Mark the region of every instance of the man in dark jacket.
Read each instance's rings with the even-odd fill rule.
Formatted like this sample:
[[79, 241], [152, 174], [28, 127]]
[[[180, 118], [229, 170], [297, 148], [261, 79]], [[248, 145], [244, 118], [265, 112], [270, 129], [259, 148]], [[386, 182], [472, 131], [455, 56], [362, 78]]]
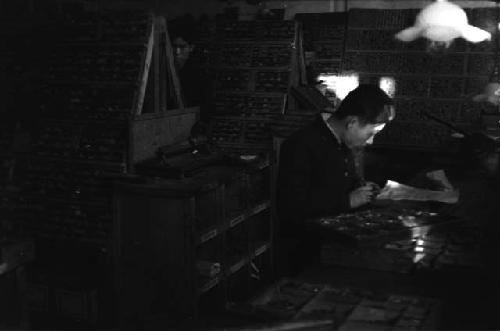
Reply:
[[377, 186], [373, 183], [366, 183], [357, 168], [354, 153], [365, 145], [373, 142], [373, 137], [395, 116], [391, 98], [376, 85], [362, 85], [351, 91], [332, 114], [322, 114], [313, 123], [292, 135], [281, 144], [277, 188], [277, 209], [279, 220], [278, 234], [281, 238], [294, 238], [299, 242], [297, 254], [293, 254], [298, 260], [307, 259], [310, 254], [318, 255], [319, 238], [306, 227], [305, 220], [322, 216], [333, 216], [362, 206], [370, 202], [376, 194]]

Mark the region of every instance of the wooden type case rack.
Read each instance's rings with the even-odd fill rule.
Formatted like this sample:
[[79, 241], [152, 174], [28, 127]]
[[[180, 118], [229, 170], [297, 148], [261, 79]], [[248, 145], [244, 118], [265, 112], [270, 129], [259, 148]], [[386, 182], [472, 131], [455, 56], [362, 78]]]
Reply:
[[62, 35], [48, 43], [43, 72], [47, 79], [40, 92], [39, 113], [33, 118], [11, 124], [14, 129], [13, 138], [8, 143], [15, 162], [3, 162], [7, 176], [2, 206], [10, 223], [21, 232], [50, 240], [75, 241], [106, 248], [110, 245], [111, 231], [111, 186], [113, 178], [132, 171], [135, 163], [153, 156], [159, 146], [182, 141], [188, 137], [190, 128], [197, 118], [197, 108], [185, 109], [180, 98], [180, 89], [175, 71], [165, 20], [141, 11], [121, 11], [112, 10], [71, 17], [61, 25]]
[[[128, 324], [156, 315], [163, 315], [168, 320], [188, 318], [197, 319], [199, 315], [222, 312], [229, 303], [245, 300], [263, 286], [271, 281], [273, 269], [272, 238], [273, 227], [270, 208], [270, 164], [266, 161], [249, 166], [216, 166], [208, 167], [193, 177], [175, 180], [160, 179], [155, 182], [137, 184], [125, 183], [117, 184], [115, 198], [115, 212], [117, 270], [121, 321]], [[153, 302], [157, 312], [147, 310]]]
[[212, 62], [212, 69], [215, 73], [215, 115], [212, 121], [211, 132], [215, 142], [223, 149], [242, 153], [258, 150], [272, 150], [272, 136], [271, 123], [285, 113], [288, 106], [287, 98], [290, 87], [298, 86], [304, 76], [302, 58], [302, 36], [300, 23], [295, 21], [250, 21], [230, 22], [217, 22], [216, 33], [217, 51]]
[[[33, 97], [34, 111], [29, 111], [30, 117], [8, 116], [4, 125], [10, 129], [0, 133], [0, 143], [8, 153], [1, 163], [0, 190], [0, 228], [7, 229], [15, 235], [27, 235], [52, 248], [36, 257], [47, 269], [46, 280], [39, 284], [41, 272], [35, 271], [34, 285], [45, 289], [43, 293], [56, 293], [54, 297], [46, 294], [42, 310], [60, 315], [67, 315], [67, 309], [62, 306], [63, 298], [56, 295], [80, 286], [70, 279], [97, 279], [97, 283], [82, 285], [93, 291], [111, 278], [108, 274], [113, 257], [112, 187], [113, 181], [133, 172], [135, 163], [153, 156], [158, 147], [186, 140], [198, 114], [198, 108], [184, 108], [179, 84], [174, 67], [173, 56], [165, 20], [142, 10], [118, 10], [109, 8], [68, 13], [56, 23], [57, 29], [38, 37], [37, 44], [45, 42], [36, 63], [43, 82]], [[22, 57], [15, 58], [16, 52], [2, 52], [1, 62], [3, 66], [21, 70], [25, 64]], [[72, 261], [85, 273], [64, 276], [48, 266], [60, 264]], [[8, 104], [11, 114], [27, 113], [20, 102], [13, 102]], [[89, 309], [93, 311], [97, 309], [104, 319], [112, 319], [110, 312], [101, 312], [101, 308], [108, 310], [110, 305], [100, 303], [98, 308], [92, 305]], [[87, 312], [71, 314], [91, 324]], [[68, 283], [50, 281], [60, 277]], [[98, 255], [98, 261], [84, 257]], [[105, 285], [105, 291], [113, 291], [109, 285]]]

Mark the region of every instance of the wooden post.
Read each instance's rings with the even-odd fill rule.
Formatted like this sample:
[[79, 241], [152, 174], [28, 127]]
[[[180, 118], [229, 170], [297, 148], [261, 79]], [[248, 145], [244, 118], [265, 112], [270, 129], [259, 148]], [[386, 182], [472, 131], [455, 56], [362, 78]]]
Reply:
[[168, 71], [171, 75], [173, 87], [177, 102], [178, 109], [184, 109], [184, 104], [182, 96], [181, 88], [180, 83], [175, 66], [173, 54], [173, 51], [168, 32], [168, 28], [169, 27], [165, 26], [166, 31], [165, 36], [165, 46], [168, 69]]
[[160, 50], [161, 44], [160, 39], [163, 33], [163, 32], [157, 21], [155, 20], [154, 42], [153, 49], [153, 63], [152, 67], [154, 71], [153, 74], [154, 76], [152, 81], [154, 84], [153, 89], [154, 87], [154, 112], [157, 113], [161, 111], [161, 104], [160, 83], [161, 65]]
[[139, 87], [136, 94], [132, 113], [136, 115], [140, 115], [142, 111], [143, 104], [148, 80], [148, 77], [152, 59], [154, 42], [155, 28], [154, 22], [151, 26], [151, 30], [149, 35], [145, 57], [143, 62], [143, 66], [141, 71], [141, 75], [139, 83]]

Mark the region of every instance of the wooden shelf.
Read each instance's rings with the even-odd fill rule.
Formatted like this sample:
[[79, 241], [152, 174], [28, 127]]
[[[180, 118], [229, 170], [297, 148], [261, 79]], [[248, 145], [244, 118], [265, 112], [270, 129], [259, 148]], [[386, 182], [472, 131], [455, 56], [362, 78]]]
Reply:
[[236, 273], [240, 270], [246, 265], [247, 265], [249, 260], [248, 258], [244, 258], [242, 259], [236, 263], [230, 266], [229, 266], [228, 270], [227, 275], [231, 275]]
[[203, 232], [203, 233], [199, 235], [196, 242], [198, 246], [216, 237], [220, 234], [226, 231], [227, 229], [232, 228], [245, 221], [249, 218], [261, 212], [270, 208], [270, 201], [265, 201], [260, 203], [255, 206], [248, 209], [239, 215], [230, 219], [223, 224], [217, 227], [212, 228]]
[[197, 245], [200, 245], [216, 237], [219, 233], [219, 229], [218, 228], [214, 228], [207, 231], [200, 235], [197, 241]]
[[217, 276], [213, 278], [212, 278], [203, 284], [202, 285], [198, 290], [198, 294], [202, 294], [207, 292], [213, 288], [218, 285], [221, 280], [222, 276]]
[[260, 246], [256, 249], [255, 248], [254, 257], [257, 257], [261, 255], [270, 249], [272, 244], [269, 242], [270, 243], [265, 243]]
[[213, 288], [222, 281], [235, 274], [251, 262], [254, 258], [259, 256], [263, 254], [270, 249], [272, 244], [268, 242], [259, 246], [255, 251], [251, 253], [249, 257], [245, 257], [241, 259], [237, 262], [229, 266], [226, 270], [226, 274], [220, 274], [208, 280], [201, 285], [198, 290], [198, 294], [203, 294], [207, 292]]
[[231, 218], [229, 222], [228, 221], [229, 227], [230, 228], [231, 228], [235, 226], [244, 221], [250, 217], [255, 215], [265, 210], [270, 208], [270, 201], [266, 201], [266, 202], [261, 203], [252, 208], [251, 208], [246, 212], [236, 217]]

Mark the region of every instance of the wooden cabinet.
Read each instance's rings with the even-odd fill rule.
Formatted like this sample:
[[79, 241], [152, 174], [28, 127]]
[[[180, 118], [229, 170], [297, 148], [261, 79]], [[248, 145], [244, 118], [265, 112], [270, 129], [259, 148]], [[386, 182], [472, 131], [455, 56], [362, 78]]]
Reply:
[[196, 318], [201, 314], [209, 314], [223, 310], [228, 304], [246, 299], [271, 280], [273, 271], [272, 240], [273, 225], [270, 200], [271, 167], [268, 162], [259, 162], [250, 166], [215, 166], [205, 168], [193, 177], [173, 180], [160, 179], [139, 183], [120, 183], [116, 185], [114, 197], [115, 232], [116, 282], [119, 320], [124, 326], [139, 323], [153, 316], [165, 316], [169, 319], [184, 318]]

